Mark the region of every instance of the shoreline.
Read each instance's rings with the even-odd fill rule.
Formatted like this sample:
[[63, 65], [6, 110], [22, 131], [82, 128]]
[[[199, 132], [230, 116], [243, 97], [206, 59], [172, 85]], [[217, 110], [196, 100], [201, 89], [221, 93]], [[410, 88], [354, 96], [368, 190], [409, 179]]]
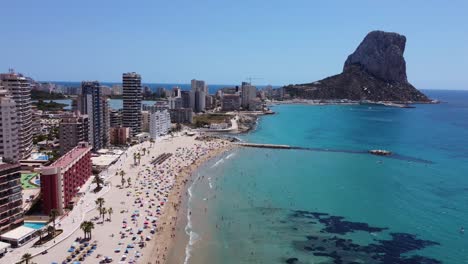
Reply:
[[235, 148], [234, 144], [228, 144], [223, 147], [212, 151], [202, 158], [198, 160], [193, 164], [183, 169], [178, 175], [174, 187], [168, 197], [170, 202], [169, 207], [165, 207], [160, 218], [163, 227], [158, 230], [157, 237], [153, 243], [146, 248], [147, 253], [142, 256], [141, 263], [152, 263], [156, 264], [169, 263], [184, 263], [186, 256], [185, 250], [190, 238], [186, 233], [185, 229], [188, 222], [187, 216], [188, 212], [188, 205], [189, 199], [188, 190], [192, 185], [196, 179], [194, 173], [207, 162], [212, 159], [218, 157]]
[[272, 101], [268, 103], [268, 106], [271, 106], [287, 104], [308, 105], [316, 106], [335, 105], [369, 105], [390, 107], [399, 108], [414, 108], [413, 104], [414, 105], [421, 104], [437, 104], [442, 103], [438, 100], [424, 101], [380, 101], [358, 100], [360, 101], [355, 100], [341, 99], [333, 100], [329, 100], [297, 99], [288, 99], [290, 100], [276, 101]]

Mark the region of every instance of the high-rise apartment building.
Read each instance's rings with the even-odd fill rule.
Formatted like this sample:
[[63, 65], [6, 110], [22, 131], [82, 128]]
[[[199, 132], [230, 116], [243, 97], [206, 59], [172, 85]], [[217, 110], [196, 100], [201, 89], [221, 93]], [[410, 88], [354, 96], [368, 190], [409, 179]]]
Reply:
[[191, 103], [191, 91], [181, 91], [182, 104], [182, 108], [192, 108]]
[[204, 81], [200, 80], [195, 80], [194, 78], [191, 82], [190, 103], [190, 105], [194, 112], [201, 112], [205, 110], [205, 104], [206, 96], [208, 93], [208, 89]]
[[177, 86], [176, 86], [172, 88], [172, 97], [176, 98], [180, 98], [181, 96], [181, 88]]
[[94, 152], [104, 147], [103, 135], [104, 131], [104, 110], [101, 89], [99, 82], [95, 81], [84, 81], [81, 85], [81, 94], [78, 107], [79, 111], [83, 114], [88, 115], [89, 121], [88, 138], [88, 142], [92, 145]]
[[241, 104], [244, 109], [248, 109], [249, 107], [250, 101], [256, 98], [256, 87], [247, 82], [242, 82], [241, 91]]
[[7, 90], [5, 90], [0, 87], [0, 157], [5, 161], [9, 161], [14, 162], [18, 161], [20, 157], [19, 153], [18, 138], [18, 128], [17, 117], [16, 102], [12, 98]]
[[28, 158], [32, 150], [32, 122], [31, 97], [30, 91], [31, 87], [29, 79], [10, 70], [10, 73], [0, 74], [0, 86], [9, 91], [9, 92], [16, 104], [18, 131], [18, 139], [19, 159]]
[[89, 120], [87, 115], [81, 115], [68, 117], [63, 118], [59, 126], [60, 150], [60, 155], [63, 155], [78, 145], [79, 142], [88, 142], [89, 136], [88, 132], [89, 128]]
[[141, 76], [134, 72], [130, 73], [123, 73], [123, 104], [122, 127], [129, 127], [131, 131], [131, 135], [134, 136], [141, 132], [141, 124], [142, 120], [141, 111], [142, 99], [141, 80]]
[[22, 194], [22, 189], [20, 180], [21, 176], [20, 171], [20, 164], [12, 164], [0, 163], [0, 234], [2, 234], [9, 230], [22, 225], [23, 221]]
[[106, 98], [102, 98], [102, 105], [103, 125], [103, 129], [102, 142], [103, 147], [108, 147], [110, 143], [110, 113], [109, 100], [106, 96]]

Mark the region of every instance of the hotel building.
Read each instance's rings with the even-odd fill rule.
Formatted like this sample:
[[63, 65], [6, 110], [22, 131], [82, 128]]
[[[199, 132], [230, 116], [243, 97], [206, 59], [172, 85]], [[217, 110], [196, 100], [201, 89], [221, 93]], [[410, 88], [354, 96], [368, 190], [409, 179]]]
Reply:
[[159, 110], [161, 111], [156, 111], [150, 112], [150, 121], [149, 128], [150, 138], [155, 139], [160, 136], [167, 134], [169, 131], [171, 124], [170, 114], [169, 114], [168, 110]]
[[41, 168], [41, 174], [40, 178], [43, 209], [43, 213], [48, 215], [52, 209], [57, 209], [60, 214], [63, 214], [64, 210], [67, 206], [73, 205], [75, 196], [81, 187], [88, 179], [92, 174], [91, 149], [87, 142], [80, 142], [77, 146], [61, 157], [49, 166]]

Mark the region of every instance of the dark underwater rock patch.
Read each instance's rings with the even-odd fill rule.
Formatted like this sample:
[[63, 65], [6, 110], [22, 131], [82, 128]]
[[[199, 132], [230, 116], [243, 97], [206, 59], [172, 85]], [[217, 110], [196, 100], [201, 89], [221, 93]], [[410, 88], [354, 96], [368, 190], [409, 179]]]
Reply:
[[296, 264], [298, 262], [298, 258], [288, 258], [285, 262], [289, 264]]
[[[401, 233], [390, 233], [391, 239], [385, 239], [377, 240], [367, 245], [361, 245], [350, 239], [339, 237], [339, 235], [343, 235], [357, 231], [362, 231], [370, 233], [376, 233], [388, 230], [388, 228], [374, 227], [366, 223], [347, 221], [344, 217], [331, 215], [323, 213], [303, 211], [293, 211], [290, 215], [291, 219], [290, 223], [298, 223], [299, 231], [304, 230], [305, 241], [293, 241], [293, 245], [297, 250], [317, 256], [330, 258], [335, 264], [342, 263], [350, 264], [355, 263], [364, 263], [375, 264], [379, 263], [388, 264], [438, 264], [443, 263], [438, 260], [418, 255], [406, 256], [408, 253], [412, 253], [430, 246], [440, 245], [439, 243], [432, 241], [420, 239], [415, 234]], [[310, 221], [304, 221], [304, 219], [315, 219], [318, 223], [310, 226]], [[312, 226], [315, 231], [315, 235], [306, 234]]]

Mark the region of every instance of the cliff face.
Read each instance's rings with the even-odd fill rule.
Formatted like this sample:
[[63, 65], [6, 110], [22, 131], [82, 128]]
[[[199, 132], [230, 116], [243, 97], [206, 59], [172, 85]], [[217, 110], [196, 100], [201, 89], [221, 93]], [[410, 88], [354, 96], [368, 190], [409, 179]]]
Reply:
[[425, 102], [430, 100], [424, 94], [419, 91], [407, 81], [406, 68], [406, 64], [403, 55], [407, 38], [396, 33], [391, 33], [380, 31], [373, 31], [368, 34], [360, 44], [354, 53], [349, 55], [344, 65], [342, 73], [313, 83], [298, 85], [294, 85], [285, 87], [285, 91], [291, 95], [297, 97], [312, 99], [339, 99], [362, 100], [385, 101], [395, 101], [406, 102], [413, 101]]

